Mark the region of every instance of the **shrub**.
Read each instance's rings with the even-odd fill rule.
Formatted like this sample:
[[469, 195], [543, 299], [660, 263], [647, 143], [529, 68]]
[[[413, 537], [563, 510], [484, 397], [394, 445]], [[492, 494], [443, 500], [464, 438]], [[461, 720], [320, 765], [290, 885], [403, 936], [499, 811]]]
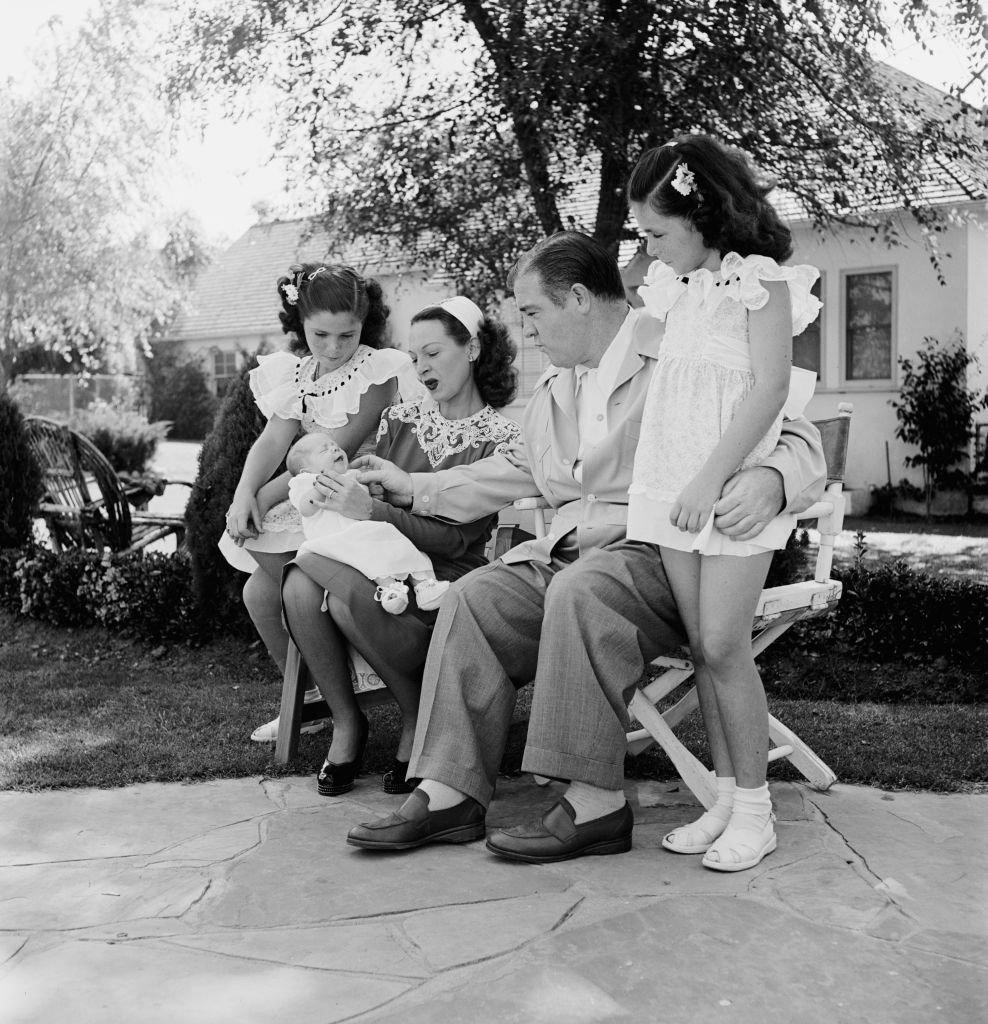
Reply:
[[153, 358], [147, 363], [151, 397], [151, 417], [157, 420], [169, 421], [171, 426], [169, 437], [174, 440], [202, 440], [213, 427], [218, 405], [205, 373], [198, 361], [186, 357], [172, 345], [159, 344], [152, 346]]
[[153, 457], [159, 442], [167, 436], [169, 424], [162, 422], [150, 423], [145, 415], [133, 410], [115, 408], [104, 402], [96, 402], [89, 408], [75, 413], [70, 424], [72, 428], [88, 437], [107, 459], [118, 473], [141, 473]]
[[0, 548], [14, 548], [26, 544], [32, 536], [34, 511], [42, 493], [41, 471], [35, 462], [28, 445], [24, 417], [12, 398], [3, 389], [0, 393]]
[[[843, 584], [843, 595], [832, 615], [796, 624], [765, 657], [770, 662], [790, 655], [795, 675], [772, 688], [778, 695], [816, 699], [935, 702], [988, 700], [988, 680], [983, 667], [988, 656], [988, 588], [976, 582], [916, 570], [899, 560], [871, 565], [860, 558], [850, 566], [833, 571]], [[853, 655], [855, 670], [830, 678], [825, 663], [834, 654]], [[899, 670], [875, 670], [873, 666], [902, 666]]]
[[967, 388], [967, 371], [978, 363], [977, 357], [966, 349], [962, 338], [956, 338], [950, 346], [943, 346], [935, 338], [927, 337], [923, 348], [918, 351], [915, 366], [912, 360], [900, 357], [901, 382], [898, 400], [889, 400], [900, 421], [894, 436], [919, 448], [918, 454], [905, 457], [905, 465], [921, 467], [927, 519], [929, 518], [932, 499], [937, 489], [958, 483], [956, 466], [967, 459], [975, 414], [988, 407], [988, 391]]
[[108, 557], [100, 552], [80, 550], [55, 553], [43, 547], [29, 546], [17, 552], [7, 550], [0, 561], [0, 604], [5, 610], [31, 616], [61, 628], [99, 624], [148, 640], [197, 638], [204, 634], [205, 621], [193, 604], [191, 593], [191, 571], [187, 554], [133, 553]]
[[209, 608], [218, 621], [243, 622], [246, 616], [240, 596], [246, 576], [228, 565], [217, 546], [225, 526], [225, 514], [234, 494], [249, 449], [262, 430], [265, 422], [254, 401], [247, 378], [253, 360], [230, 387], [214, 427], [201, 448], [196, 484], [186, 511], [187, 533], [185, 541], [191, 557], [193, 589], [197, 603], [204, 608]]

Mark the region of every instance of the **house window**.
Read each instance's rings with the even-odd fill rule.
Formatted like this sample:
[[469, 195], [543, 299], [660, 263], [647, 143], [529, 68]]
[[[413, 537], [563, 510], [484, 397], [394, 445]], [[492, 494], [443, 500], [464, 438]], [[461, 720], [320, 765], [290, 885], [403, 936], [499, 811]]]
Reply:
[[[792, 361], [795, 365], [816, 373], [819, 380], [821, 371], [821, 346], [823, 309], [808, 327], [793, 339]], [[819, 299], [823, 295], [822, 274], [813, 285], [810, 292]]]
[[215, 391], [218, 397], [223, 397], [238, 375], [238, 360], [236, 351], [213, 350], [213, 374]]
[[844, 315], [845, 349], [844, 356], [844, 375], [847, 382], [860, 381], [891, 380], [893, 375], [894, 304], [893, 299], [894, 274], [892, 270], [849, 273], [845, 274]]

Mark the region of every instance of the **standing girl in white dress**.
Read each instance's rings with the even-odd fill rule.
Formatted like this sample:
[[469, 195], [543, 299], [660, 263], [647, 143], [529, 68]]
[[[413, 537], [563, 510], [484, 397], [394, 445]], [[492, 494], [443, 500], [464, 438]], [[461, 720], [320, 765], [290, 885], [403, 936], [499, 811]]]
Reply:
[[[302, 264], [277, 281], [282, 329], [296, 341], [299, 351], [280, 351], [258, 358], [258, 367], [250, 372], [250, 384], [256, 403], [268, 422], [248, 453], [234, 496], [226, 515], [226, 531], [219, 544], [229, 563], [251, 575], [244, 588], [244, 601], [254, 625], [283, 674], [289, 638], [281, 620], [281, 571], [305, 539], [300, 516], [288, 500], [288, 475], [271, 479], [293, 442], [302, 433], [327, 433], [351, 458], [363, 449], [372, 450], [382, 412], [397, 401], [411, 401], [425, 394], [407, 353], [385, 347], [389, 311], [379, 284], [344, 265]], [[303, 731], [322, 729], [328, 709], [315, 690], [306, 695]]]
[[724, 872], [749, 869], [777, 847], [766, 776], [769, 737], [767, 703], [751, 650], [752, 618], [775, 550], [784, 547], [796, 520], [783, 512], [748, 542], [733, 541], [715, 529], [713, 509], [727, 481], [740, 470], [760, 463], [776, 446], [785, 409], [790, 386], [792, 339], [816, 317], [821, 304], [809, 291], [819, 272], [810, 266], [780, 267], [792, 250], [790, 234], [766, 200], [745, 158], [708, 136], [691, 135], [642, 155], [627, 186], [630, 204], [654, 261], [639, 292], [648, 311], [667, 324], [646, 403], [629, 496], [628, 538], [660, 545], [662, 560], [692, 649], [699, 698], [717, 779], [718, 802], [693, 824], [677, 828], [663, 839], [663, 847], [678, 853], [703, 854], [703, 866]]

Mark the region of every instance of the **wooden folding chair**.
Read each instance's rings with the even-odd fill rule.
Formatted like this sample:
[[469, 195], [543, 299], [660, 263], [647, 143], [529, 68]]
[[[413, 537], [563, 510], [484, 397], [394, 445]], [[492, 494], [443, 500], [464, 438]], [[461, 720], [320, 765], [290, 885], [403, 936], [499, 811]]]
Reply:
[[[757, 656], [797, 622], [829, 613], [841, 597], [842, 583], [831, 578], [834, 543], [843, 526], [845, 499], [842, 495], [852, 404], [839, 403], [837, 417], [814, 423], [821, 434], [828, 475], [824, 498], [797, 516], [798, 521], [817, 520], [820, 541], [812, 578], [764, 590], [758, 602], [753, 629], [753, 652]], [[717, 800], [713, 775], [677, 738], [672, 729], [699, 705], [695, 686], [668, 710], [659, 713], [657, 703], [693, 676], [693, 665], [686, 648], [680, 657], [658, 657], [651, 663], [664, 671], [634, 695], [628, 709], [641, 726], [628, 734], [628, 753], [637, 754], [655, 742], [663, 748], [682, 778], [706, 809]], [[772, 746], [768, 755], [769, 762], [782, 758], [788, 759], [815, 789], [825, 790], [837, 780], [835, 774], [797, 735], [770, 715], [769, 729]], [[547, 504], [540, 499], [530, 498], [514, 502], [517, 512], [533, 512], [535, 536], [545, 536]]]
[[[29, 449], [42, 472], [44, 492], [39, 511], [46, 524], [51, 544], [56, 553], [68, 548], [108, 549], [112, 552], [132, 552], [168, 535], [175, 534], [179, 545], [185, 536], [184, 517], [139, 511], [130, 507], [129, 493], [104, 455], [86, 436], [52, 420], [34, 416], [25, 418]], [[185, 481], [170, 481], [192, 487]]]

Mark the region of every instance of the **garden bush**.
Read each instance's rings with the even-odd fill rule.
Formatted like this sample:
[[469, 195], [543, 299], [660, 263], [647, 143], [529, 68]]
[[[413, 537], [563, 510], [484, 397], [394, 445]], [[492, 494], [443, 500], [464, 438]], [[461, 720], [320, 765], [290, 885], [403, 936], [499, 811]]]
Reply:
[[107, 459], [116, 472], [139, 474], [145, 469], [155, 453], [158, 445], [168, 434], [168, 422], [149, 422], [146, 416], [134, 410], [117, 408], [104, 402], [97, 402], [90, 407], [75, 413], [70, 424], [71, 428], [88, 437]]
[[36, 464], [28, 446], [24, 418], [17, 405], [5, 390], [0, 390], [0, 549], [18, 547], [27, 543], [32, 535], [34, 511], [42, 493], [41, 471]]
[[172, 440], [203, 440], [213, 427], [218, 405], [205, 372], [198, 361], [185, 356], [172, 345], [158, 344], [152, 346], [153, 356], [148, 363], [148, 373], [151, 396], [151, 417], [156, 420], [169, 421], [171, 425], [169, 435]]
[[5, 551], [0, 558], [0, 604], [5, 610], [29, 616], [59, 627], [100, 625], [148, 640], [194, 640], [208, 631], [207, 620], [195, 606], [192, 598], [190, 562], [186, 553], [133, 553], [109, 556], [97, 551], [77, 550], [57, 554], [40, 546], [29, 546], [17, 551]]
[[226, 563], [217, 546], [225, 526], [225, 514], [234, 494], [249, 449], [262, 430], [266, 420], [257, 408], [250, 390], [247, 374], [256, 362], [252, 361], [230, 387], [212, 431], [207, 437], [201, 449], [196, 484], [186, 510], [187, 533], [186, 544], [191, 556], [192, 582], [197, 605], [208, 609], [218, 622], [241, 623], [248, 620], [242, 604], [241, 592], [246, 576]]
[[[988, 675], [983, 668], [988, 657], [988, 586], [943, 574], [928, 574], [899, 561], [870, 564], [860, 558], [848, 567], [835, 569], [834, 576], [843, 583], [843, 595], [834, 613], [795, 625], [764, 657], [766, 665], [789, 659], [787, 678], [768, 689], [777, 695], [795, 698], [890, 702], [988, 702]], [[837, 655], [842, 665], [835, 676], [828, 671], [828, 660]]]

